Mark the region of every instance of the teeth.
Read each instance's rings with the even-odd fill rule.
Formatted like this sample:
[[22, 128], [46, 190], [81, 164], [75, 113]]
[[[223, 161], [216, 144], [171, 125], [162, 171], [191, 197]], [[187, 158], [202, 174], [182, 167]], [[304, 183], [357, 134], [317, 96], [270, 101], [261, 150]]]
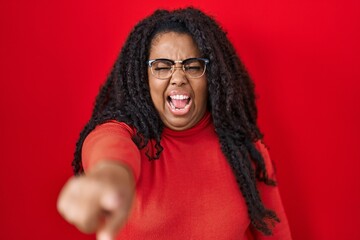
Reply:
[[189, 96], [183, 95], [174, 95], [170, 96], [170, 98], [176, 100], [180, 100], [189, 99]]

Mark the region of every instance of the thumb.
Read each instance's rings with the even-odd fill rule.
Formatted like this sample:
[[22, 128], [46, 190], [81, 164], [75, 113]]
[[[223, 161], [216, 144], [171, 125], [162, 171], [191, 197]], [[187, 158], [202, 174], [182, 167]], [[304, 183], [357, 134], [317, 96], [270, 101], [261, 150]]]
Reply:
[[119, 208], [121, 203], [121, 198], [119, 194], [115, 191], [106, 191], [100, 199], [99, 198], [101, 208], [102, 208], [106, 211], [113, 211]]

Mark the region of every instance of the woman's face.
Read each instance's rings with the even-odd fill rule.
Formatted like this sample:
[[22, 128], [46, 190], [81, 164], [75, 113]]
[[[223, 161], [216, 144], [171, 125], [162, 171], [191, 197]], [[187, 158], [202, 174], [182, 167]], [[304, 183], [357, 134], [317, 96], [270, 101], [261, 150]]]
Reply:
[[[152, 75], [150, 67], [148, 69], [148, 73], [150, 92], [151, 97], [155, 107], [158, 112], [163, 123], [169, 128], [175, 130], [184, 130], [193, 127], [205, 114], [207, 107], [207, 82], [205, 74], [199, 78], [190, 78], [186, 76], [181, 67], [181, 63], [176, 63], [175, 67], [177, 67], [169, 79], [158, 79]], [[164, 58], [172, 60], [183, 60], [196, 57], [201, 57], [198, 47], [190, 35], [171, 32], [161, 33], [154, 38], [151, 46], [149, 59], [153, 59]]]

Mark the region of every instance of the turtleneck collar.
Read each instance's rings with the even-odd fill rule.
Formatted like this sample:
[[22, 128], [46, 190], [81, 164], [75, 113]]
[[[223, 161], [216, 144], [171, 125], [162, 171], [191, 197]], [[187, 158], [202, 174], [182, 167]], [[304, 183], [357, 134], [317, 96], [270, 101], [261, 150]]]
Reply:
[[173, 130], [167, 127], [165, 127], [163, 131], [163, 135], [178, 136], [190, 136], [199, 132], [208, 126], [211, 122], [211, 116], [210, 112], [207, 111], [202, 118], [196, 125], [191, 128], [185, 130], [179, 131]]

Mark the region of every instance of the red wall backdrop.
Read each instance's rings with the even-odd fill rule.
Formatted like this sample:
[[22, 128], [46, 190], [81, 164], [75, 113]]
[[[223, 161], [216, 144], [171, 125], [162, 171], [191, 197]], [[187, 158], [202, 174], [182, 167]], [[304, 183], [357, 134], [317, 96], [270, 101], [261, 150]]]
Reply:
[[[360, 81], [359, 65], [360, 61], [360, 3], [355, 0], [315, 0], [289, 1], [285, 0], [233, 1], [192, 1], [193, 5], [216, 17], [226, 30], [257, 85], [259, 120], [272, 156], [277, 165], [279, 185], [292, 230], [294, 239], [360, 239], [359, 225], [360, 207], [360, 182], [359, 178], [360, 158], [358, 142], [360, 115], [359, 99]], [[61, 187], [72, 174], [70, 166], [75, 143], [80, 131], [90, 116], [92, 105], [100, 85], [105, 79], [129, 31], [136, 22], [159, 7], [173, 8], [188, 5], [191, 1], [151, 1], [142, 3], [131, 1], [124, 3], [120, 1], [27, 1], [0, 1], [0, 77], [1, 83], [0, 106], [1, 165], [0, 172], [0, 239], [94, 239], [94, 236], [85, 236], [64, 221], [56, 211], [56, 199]]]

